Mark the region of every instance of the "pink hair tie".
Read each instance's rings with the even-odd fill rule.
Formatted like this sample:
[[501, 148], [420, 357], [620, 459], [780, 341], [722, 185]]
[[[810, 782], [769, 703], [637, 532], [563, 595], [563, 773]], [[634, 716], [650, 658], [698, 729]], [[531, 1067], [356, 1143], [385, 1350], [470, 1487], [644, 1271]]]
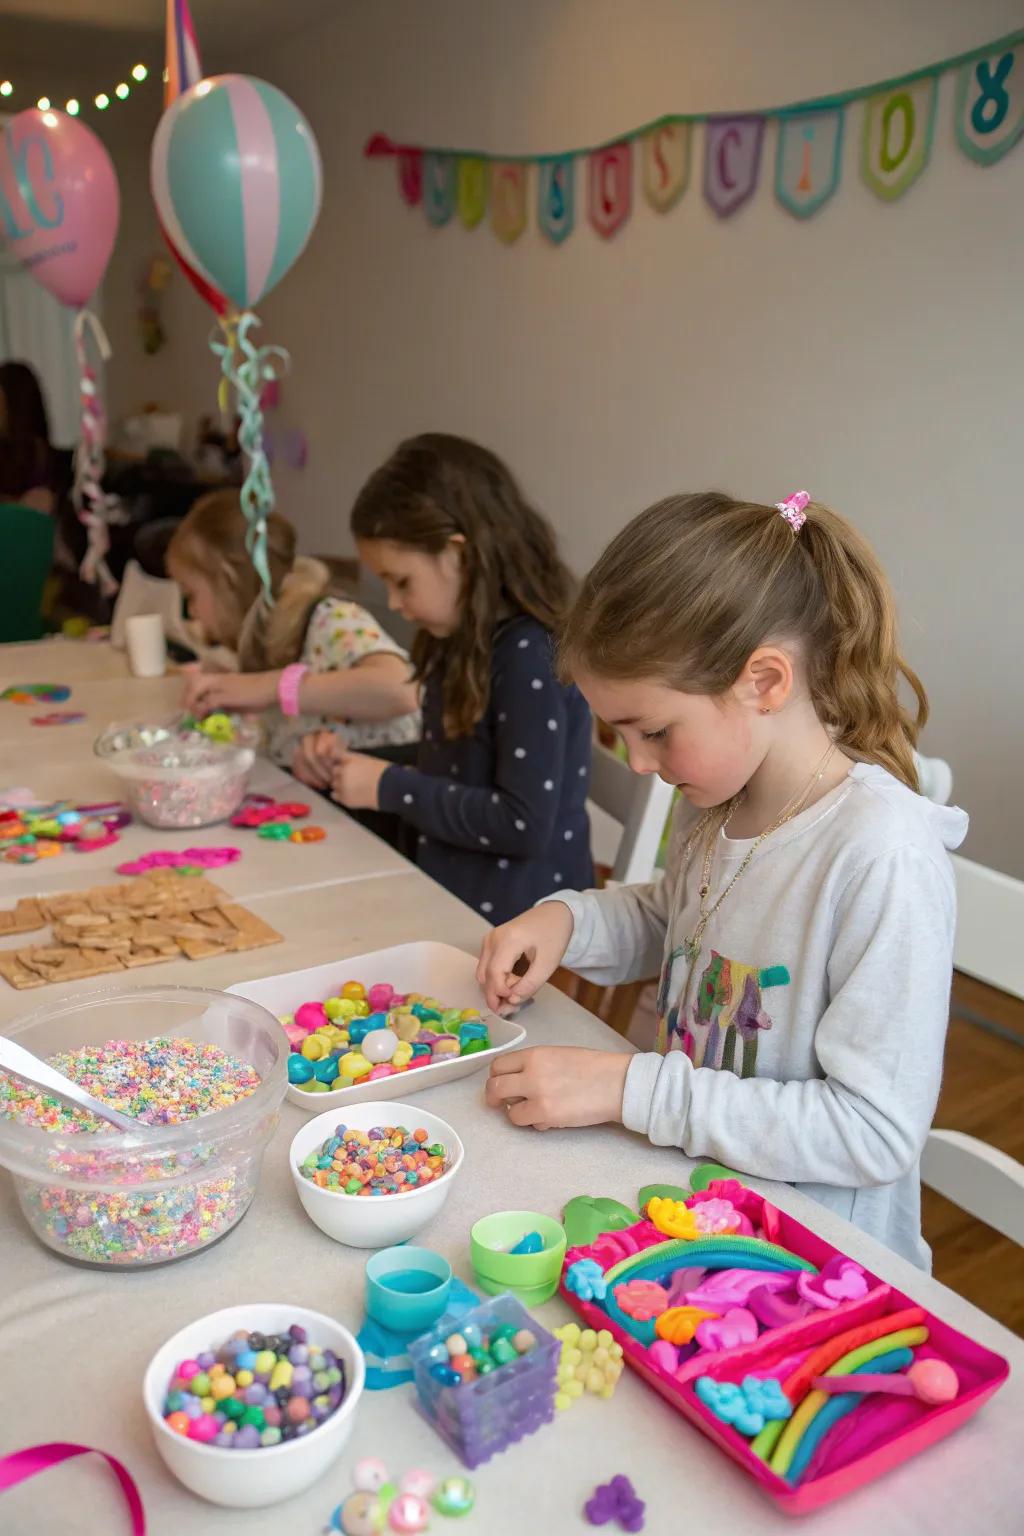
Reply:
[[799, 533], [806, 520], [806, 508], [809, 504], [811, 499], [810, 494], [803, 490], [799, 490], [791, 495], [783, 501], [775, 504], [778, 510], [795, 534]]

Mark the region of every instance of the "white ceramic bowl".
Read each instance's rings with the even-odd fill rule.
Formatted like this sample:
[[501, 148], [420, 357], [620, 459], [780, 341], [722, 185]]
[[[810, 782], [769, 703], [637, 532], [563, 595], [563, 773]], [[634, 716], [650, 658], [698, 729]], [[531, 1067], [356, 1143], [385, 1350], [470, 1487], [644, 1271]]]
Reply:
[[[152, 1358], [144, 1377], [143, 1396], [156, 1447], [167, 1467], [189, 1490], [217, 1505], [240, 1508], [254, 1508], [280, 1502], [303, 1491], [325, 1473], [340, 1454], [352, 1433], [356, 1408], [365, 1386], [364, 1353], [348, 1330], [325, 1314], [289, 1304], [257, 1303], [226, 1308], [194, 1322], [169, 1339]], [[308, 1435], [270, 1447], [236, 1451], [190, 1440], [166, 1427], [161, 1410], [167, 1387], [177, 1364], [206, 1350], [218, 1350], [237, 1329], [274, 1333], [296, 1323], [305, 1327], [312, 1342], [334, 1351], [344, 1361], [347, 1385], [346, 1395], [338, 1410]]]
[[[381, 1248], [408, 1241], [441, 1211], [464, 1158], [464, 1146], [450, 1124], [420, 1107], [390, 1100], [349, 1105], [344, 1111], [333, 1110], [309, 1120], [295, 1135], [289, 1151], [290, 1168], [299, 1198], [307, 1214], [321, 1230], [338, 1242], [359, 1248]], [[353, 1196], [322, 1188], [303, 1176], [299, 1168], [306, 1156], [330, 1136], [341, 1122], [352, 1129], [367, 1130], [375, 1126], [403, 1125], [411, 1131], [422, 1126], [429, 1134], [430, 1143], [441, 1142], [446, 1147], [448, 1168], [440, 1178], [402, 1193], [376, 1197]]]

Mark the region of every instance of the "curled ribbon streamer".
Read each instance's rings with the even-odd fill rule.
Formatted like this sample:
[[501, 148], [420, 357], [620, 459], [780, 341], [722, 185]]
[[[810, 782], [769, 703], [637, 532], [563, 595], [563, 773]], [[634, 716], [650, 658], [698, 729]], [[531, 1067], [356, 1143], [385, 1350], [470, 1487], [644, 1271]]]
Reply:
[[266, 522], [275, 505], [275, 496], [263, 440], [263, 417], [260, 401], [263, 384], [287, 371], [289, 356], [283, 348], [275, 346], [257, 347], [249, 338], [250, 330], [261, 323], [253, 312], [245, 311], [223, 326], [222, 333], [214, 330], [209, 339], [210, 349], [220, 358], [223, 379], [235, 388], [240, 419], [239, 444], [248, 461], [248, 470], [239, 495], [247, 523], [246, 545], [268, 604], [273, 602], [266, 548]]
[[15, 1486], [24, 1481], [67, 1460], [86, 1454], [97, 1454], [107, 1462], [118, 1481], [131, 1515], [131, 1536], [146, 1536], [146, 1523], [144, 1509], [137, 1485], [125, 1466], [117, 1459], [105, 1452], [96, 1448], [69, 1442], [50, 1442], [22, 1449], [0, 1458], [0, 1492]]
[[[224, 335], [224, 339], [229, 351], [233, 354], [236, 348], [238, 316], [237, 311], [229, 314], [218, 317], [218, 323]], [[227, 418], [230, 404], [230, 390], [228, 377], [223, 372], [218, 384], [217, 397], [218, 409], [222, 418]]]
[[82, 308], [75, 317], [74, 334], [79, 377], [80, 411], [79, 439], [75, 454], [72, 499], [77, 514], [87, 531], [88, 543], [79, 572], [87, 583], [99, 584], [104, 596], [112, 596], [119, 587], [106, 561], [110, 545], [108, 524], [121, 520], [118, 499], [104, 493], [101, 484], [105, 466], [106, 419], [96, 371], [88, 361], [87, 330], [92, 333], [101, 361], [106, 362], [111, 354], [110, 344], [100, 320], [93, 312]]

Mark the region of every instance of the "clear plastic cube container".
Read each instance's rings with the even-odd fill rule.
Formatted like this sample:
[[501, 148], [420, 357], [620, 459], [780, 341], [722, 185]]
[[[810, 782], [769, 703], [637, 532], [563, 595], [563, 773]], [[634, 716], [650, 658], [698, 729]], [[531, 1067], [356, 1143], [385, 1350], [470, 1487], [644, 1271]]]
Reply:
[[[469, 1312], [443, 1318], [434, 1329], [418, 1338], [409, 1348], [421, 1412], [470, 1470], [553, 1420], [557, 1366], [561, 1348], [559, 1342], [541, 1326], [515, 1297], [506, 1293]], [[538, 1341], [536, 1347], [528, 1353], [484, 1376], [457, 1386], [445, 1386], [430, 1374], [429, 1350], [474, 1322], [484, 1335], [503, 1324], [532, 1332]]]

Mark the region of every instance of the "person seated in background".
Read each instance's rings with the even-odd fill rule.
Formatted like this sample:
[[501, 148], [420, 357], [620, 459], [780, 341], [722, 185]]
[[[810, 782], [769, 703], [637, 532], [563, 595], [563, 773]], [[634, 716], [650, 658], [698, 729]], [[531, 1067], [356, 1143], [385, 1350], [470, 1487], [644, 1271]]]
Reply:
[[286, 518], [275, 512], [267, 520], [267, 554], [273, 602], [267, 603], [246, 546], [247, 526], [238, 491], [225, 489], [202, 497], [176, 530], [167, 549], [167, 573], [179, 584], [205, 640], [230, 647], [237, 655], [238, 672], [195, 671], [187, 677], [184, 706], [200, 716], [216, 711], [264, 712], [268, 729], [267, 750], [275, 762], [311, 782], [300, 743], [305, 735], [323, 729], [335, 730], [348, 746], [375, 753], [413, 747], [421, 734], [417, 689], [406, 654], [367, 611], [335, 589], [328, 568], [320, 561], [296, 555], [296, 531]]
[[51, 516], [57, 508], [56, 472], [46, 407], [36, 374], [29, 364], [17, 360], [0, 364], [0, 501], [27, 506]]
[[416, 766], [385, 765], [328, 737], [308, 742], [306, 752], [322, 783], [345, 808], [385, 812], [402, 819], [410, 838], [401, 845], [430, 876], [491, 921], [501, 921], [558, 888], [593, 882], [587, 799], [591, 753], [591, 713], [578, 689], [560, 683], [552, 666], [552, 638], [570, 606], [573, 585], [549, 523], [529, 504], [507, 466], [487, 449], [457, 436], [432, 432], [405, 441], [372, 475], [355, 500], [350, 522], [361, 562], [386, 584], [390, 608], [419, 628], [411, 652], [424, 688], [424, 731]]

